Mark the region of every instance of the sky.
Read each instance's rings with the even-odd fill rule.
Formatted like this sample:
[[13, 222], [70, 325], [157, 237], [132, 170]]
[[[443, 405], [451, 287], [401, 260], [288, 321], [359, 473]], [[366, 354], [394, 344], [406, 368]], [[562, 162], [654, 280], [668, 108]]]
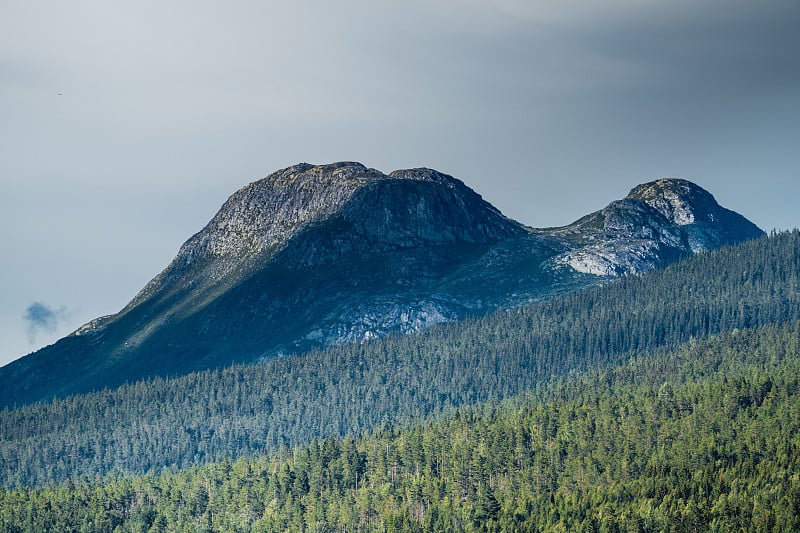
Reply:
[[233, 191], [278, 169], [300, 162], [358, 161], [382, 171], [426, 166], [458, 177], [509, 216], [533, 227], [562, 226], [619, 198], [639, 183], [662, 177], [685, 177], [708, 189], [721, 204], [746, 216], [765, 230], [800, 227], [800, 0], [559, 0], [295, 0], [291, 2], [232, 0], [0, 1], [0, 365], [55, 341], [93, 318], [117, 312], [172, 259], [183, 242], [202, 228]]

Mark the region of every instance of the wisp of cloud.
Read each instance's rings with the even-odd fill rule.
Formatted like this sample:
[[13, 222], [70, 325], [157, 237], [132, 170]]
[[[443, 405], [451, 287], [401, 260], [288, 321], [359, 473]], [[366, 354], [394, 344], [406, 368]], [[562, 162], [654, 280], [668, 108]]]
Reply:
[[41, 330], [49, 333], [53, 333], [57, 330], [59, 323], [68, 318], [68, 313], [65, 307], [55, 310], [40, 302], [34, 302], [28, 306], [23, 317], [28, 323], [28, 337], [30, 343], [34, 343], [36, 338], [37, 333]]

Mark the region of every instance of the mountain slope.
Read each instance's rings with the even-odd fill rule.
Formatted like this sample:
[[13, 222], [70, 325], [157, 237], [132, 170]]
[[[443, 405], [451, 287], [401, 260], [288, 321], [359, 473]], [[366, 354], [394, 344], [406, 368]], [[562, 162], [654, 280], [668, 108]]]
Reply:
[[386, 175], [355, 162], [316, 166], [301, 164], [281, 170], [236, 192], [202, 231], [187, 240], [172, 263], [146, 286], [120, 313], [93, 321], [54, 345], [0, 368], [0, 405], [23, 403], [116, 385], [150, 375], [177, 375], [200, 369], [252, 362], [342, 342], [367, 339], [394, 331], [409, 331], [539, 299], [591, 284], [618, 274], [644, 271], [696, 252], [756, 237], [764, 233], [739, 215], [720, 207], [709, 193], [686, 180], [661, 180], [635, 188], [626, 198], [563, 228], [531, 229], [509, 219], [457, 179], [428, 169], [402, 170]]
[[0, 486], [37, 485], [68, 478], [156, 470], [166, 466], [183, 467], [307, 443], [315, 438], [356, 434], [388, 423], [405, 425], [433, 413], [538, 388], [550, 380], [627, 362], [630, 358], [723, 332], [800, 320], [800, 232], [794, 231], [695, 256], [662, 269], [541, 302], [454, 323], [441, 324], [413, 335], [395, 335], [365, 343], [334, 346], [324, 351], [220, 370], [193, 373], [176, 379], [155, 379], [107, 390], [0, 411]]

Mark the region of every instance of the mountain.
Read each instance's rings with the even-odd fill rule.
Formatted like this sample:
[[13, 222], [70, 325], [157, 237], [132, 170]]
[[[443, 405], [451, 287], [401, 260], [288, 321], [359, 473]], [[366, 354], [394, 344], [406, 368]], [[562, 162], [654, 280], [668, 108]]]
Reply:
[[598, 275], [612, 275], [649, 270], [657, 265], [694, 253], [706, 251], [762, 235], [762, 231], [739, 214], [721, 207], [709, 192], [685, 179], [661, 179], [635, 187], [624, 199], [612, 203], [600, 211], [591, 214], [553, 233], [578, 245], [557, 258], [578, 271]]
[[532, 229], [507, 218], [459, 180], [429, 169], [399, 170], [387, 175], [354, 162], [319, 166], [300, 164], [274, 173], [235, 192], [205, 228], [188, 240], [167, 268], [157, 276], [119, 313], [92, 321], [64, 339], [0, 369], [0, 405], [11, 405], [104, 388], [152, 375], [179, 375], [200, 369], [255, 362], [343, 342], [369, 339], [395, 331], [409, 332], [435, 324], [525, 303], [596, 283], [621, 274], [643, 272], [694, 253], [757, 237], [764, 233], [745, 218], [718, 205], [711, 194], [687, 180], [663, 179], [635, 187], [627, 197], [562, 228]]
[[[33, 486], [71, 479], [162, 471], [291, 448], [331, 436], [357, 435], [388, 424], [401, 427], [458, 407], [512, 396], [525, 391], [539, 392], [548, 383], [629, 362], [634, 357], [648, 358], [660, 351], [723, 334], [771, 325], [790, 324], [800, 336], [800, 231], [794, 230], [687, 258], [664, 268], [507, 310], [502, 309], [487, 315], [434, 326], [412, 335], [392, 335], [368, 342], [337, 345], [320, 351], [253, 364], [196, 372], [173, 379], [154, 378], [115, 388], [0, 411], [0, 486]], [[671, 373], [675, 366], [661, 363], [655, 367]]]

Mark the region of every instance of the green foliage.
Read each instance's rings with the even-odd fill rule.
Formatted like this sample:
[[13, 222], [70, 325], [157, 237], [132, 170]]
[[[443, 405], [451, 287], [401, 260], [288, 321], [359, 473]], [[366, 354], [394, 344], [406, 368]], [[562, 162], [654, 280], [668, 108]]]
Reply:
[[91, 483], [83, 481], [38, 489], [0, 490], [0, 531], [485, 531], [796, 531], [800, 526], [800, 323], [733, 332], [633, 360], [621, 366], [588, 372], [506, 400], [466, 407], [402, 431], [388, 426], [361, 440], [328, 438], [261, 457], [222, 462], [183, 471]]
[[632, 356], [731, 329], [783, 323], [800, 319], [800, 234], [796, 230], [695, 257], [649, 275], [627, 277], [606, 286], [456, 324], [446, 324], [417, 335], [393, 337], [255, 365], [201, 372], [174, 379], [154, 379], [103, 391], [0, 412], [0, 484], [7, 487], [41, 485], [47, 482], [176, 469], [298, 445], [319, 438], [359, 433], [388, 424], [399, 426], [465, 405], [512, 396], [557, 378], [628, 360]]

